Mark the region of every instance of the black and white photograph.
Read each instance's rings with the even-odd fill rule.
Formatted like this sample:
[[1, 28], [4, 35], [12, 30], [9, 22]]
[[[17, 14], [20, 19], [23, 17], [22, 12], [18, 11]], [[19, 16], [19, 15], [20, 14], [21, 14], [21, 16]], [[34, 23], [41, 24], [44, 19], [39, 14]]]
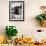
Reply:
[[10, 1], [9, 4], [9, 20], [12, 21], [24, 21], [24, 1]]

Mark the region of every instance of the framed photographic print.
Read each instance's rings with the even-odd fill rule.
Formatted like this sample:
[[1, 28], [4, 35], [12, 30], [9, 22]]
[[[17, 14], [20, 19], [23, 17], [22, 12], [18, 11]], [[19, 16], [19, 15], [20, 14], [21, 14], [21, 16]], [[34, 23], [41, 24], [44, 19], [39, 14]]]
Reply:
[[9, 21], [24, 21], [24, 1], [10, 1], [9, 4]]

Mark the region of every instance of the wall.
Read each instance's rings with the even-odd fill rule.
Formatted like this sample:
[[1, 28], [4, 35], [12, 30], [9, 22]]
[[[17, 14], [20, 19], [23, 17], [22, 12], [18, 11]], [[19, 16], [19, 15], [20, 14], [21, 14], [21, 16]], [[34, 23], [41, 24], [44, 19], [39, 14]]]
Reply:
[[[25, 17], [25, 21], [19, 22], [21, 21], [12, 21], [14, 22], [10, 21], [9, 20], [9, 0], [0, 0], [0, 33], [1, 35], [4, 31], [5, 26], [8, 25], [15, 25], [17, 27], [19, 34], [18, 32], [18, 36], [21, 36], [23, 34], [25, 36], [31, 36], [32, 32], [35, 32], [37, 28], [38, 29], [42, 29], [46, 30], [45, 28], [40, 27], [36, 21], [35, 17], [36, 15], [41, 13], [40, 8], [38, 8], [42, 5], [45, 5], [46, 4], [46, 0], [24, 0], [25, 4], [24, 7], [25, 5], [24, 9]], [[19, 1], [17, 0], [16, 0], [15, 1]], [[14, 0], [13, 0], [13, 1], [14, 1]]]

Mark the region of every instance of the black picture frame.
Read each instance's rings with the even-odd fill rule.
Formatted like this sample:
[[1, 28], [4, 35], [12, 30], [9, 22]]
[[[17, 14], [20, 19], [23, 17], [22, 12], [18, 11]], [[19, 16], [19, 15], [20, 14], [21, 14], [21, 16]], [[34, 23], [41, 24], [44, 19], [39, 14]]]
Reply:
[[[9, 1], [9, 21], [24, 21], [24, 1]], [[17, 19], [16, 16], [20, 16], [18, 18], [20, 17], [21, 19]], [[19, 11], [19, 12], [11, 12], [13, 10], [13, 11], [15, 10], [15, 11]], [[13, 17], [13, 18], [11, 17], [13, 14], [14, 13], [14, 15], [15, 17]], [[18, 7], [20, 2], [20, 7]], [[13, 9], [12, 9], [12, 4], [13, 4]], [[14, 9], [14, 6], [17, 10]], [[16, 5], [16, 7], [14, 5]], [[18, 10], [17, 8], [19, 8]], [[17, 4], [17, 5], [16, 4]], [[18, 6], [17, 5], [18, 5]], [[17, 7], [17, 8], [16, 7]], [[12, 10], [11, 9], [12, 9]], [[13, 10], [14, 9], [14, 10]], [[21, 17], [22, 17], [22, 18]], [[11, 18], [12, 18], [12, 19]], [[13, 19], [14, 18], [14, 19]]]

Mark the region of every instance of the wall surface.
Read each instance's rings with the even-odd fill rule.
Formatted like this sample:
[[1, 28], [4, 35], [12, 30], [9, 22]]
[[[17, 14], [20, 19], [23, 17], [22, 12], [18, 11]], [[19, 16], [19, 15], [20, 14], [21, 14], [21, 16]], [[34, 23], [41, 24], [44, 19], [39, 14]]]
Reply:
[[[40, 6], [45, 5], [46, 5], [46, 0], [22, 0], [24, 1], [24, 5], [25, 3], [24, 8], [24, 12], [25, 20], [21, 22], [22, 21], [9, 21], [9, 0], [0, 0], [0, 34], [4, 33], [5, 26], [8, 25], [15, 25], [17, 27], [19, 34], [18, 32], [18, 36], [21, 36], [23, 34], [25, 36], [31, 36], [31, 34], [35, 33], [36, 31], [36, 29], [41, 29], [46, 30], [46, 28], [43, 28], [39, 26], [35, 18], [36, 15], [41, 13]], [[20, 1], [18, 0], [12, 0], [15, 1]], [[21, 0], [19, 0], [21, 1], [23, 1]], [[33, 32], [34, 33], [32, 33], [32, 32]]]

